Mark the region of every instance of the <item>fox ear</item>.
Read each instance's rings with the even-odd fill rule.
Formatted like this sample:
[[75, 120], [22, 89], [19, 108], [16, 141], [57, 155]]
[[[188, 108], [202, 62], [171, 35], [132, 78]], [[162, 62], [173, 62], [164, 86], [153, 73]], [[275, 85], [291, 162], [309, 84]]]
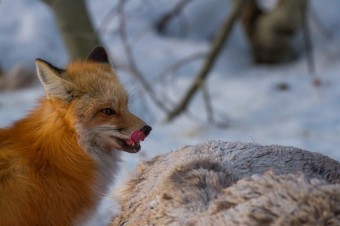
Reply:
[[100, 63], [104, 63], [108, 64], [110, 63], [108, 57], [107, 53], [104, 47], [100, 46], [98, 46], [92, 50], [87, 59], [87, 61], [90, 61]]
[[41, 59], [36, 59], [35, 64], [36, 64], [37, 72], [38, 77], [44, 88], [47, 98], [56, 97], [66, 100], [69, 99], [70, 93], [69, 95], [70, 91], [64, 86], [67, 86], [69, 82], [62, 78], [61, 75], [66, 71], [64, 70], [56, 67], [45, 61]]

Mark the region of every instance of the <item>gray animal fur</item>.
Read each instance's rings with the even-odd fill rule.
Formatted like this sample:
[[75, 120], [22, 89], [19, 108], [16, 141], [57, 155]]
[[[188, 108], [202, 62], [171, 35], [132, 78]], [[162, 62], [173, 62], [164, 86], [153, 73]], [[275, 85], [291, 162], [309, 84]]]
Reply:
[[121, 213], [113, 219], [113, 225], [200, 225], [204, 226], [213, 225], [324, 225], [340, 225], [340, 163], [318, 153], [313, 153], [293, 147], [286, 147], [274, 145], [264, 146], [252, 143], [238, 143], [215, 141], [212, 141], [195, 146], [188, 146], [164, 155], [157, 156], [151, 160], [140, 163], [134, 176], [118, 191], [117, 195], [121, 205]]

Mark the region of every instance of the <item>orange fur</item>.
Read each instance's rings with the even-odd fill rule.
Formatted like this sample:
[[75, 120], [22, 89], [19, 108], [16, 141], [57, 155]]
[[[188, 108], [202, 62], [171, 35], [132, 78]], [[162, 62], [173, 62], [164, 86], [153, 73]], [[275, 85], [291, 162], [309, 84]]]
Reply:
[[[56, 72], [51, 66], [43, 62], [37, 62], [37, 68], [43, 76], [47, 75], [47, 79], [41, 78], [47, 97], [42, 99], [36, 109], [31, 112], [28, 116], [7, 129], [0, 129], [0, 225], [12, 226], [35, 225], [66, 225], [77, 224], [83, 221], [88, 213], [92, 212], [106, 190], [117, 164], [119, 150], [131, 151], [130, 147], [122, 146], [122, 141], [128, 139], [130, 134], [144, 126], [144, 122], [129, 112], [127, 105], [128, 98], [124, 89], [109, 64], [88, 61], [71, 63], [63, 73]], [[104, 108], [111, 108], [115, 110], [115, 115], [105, 115], [100, 110]]]
[[[63, 110], [61, 103], [43, 100], [38, 108], [26, 118], [10, 128], [0, 131], [0, 146], [1, 150], [0, 155], [0, 173], [1, 177], [0, 184], [0, 225], [70, 225], [73, 218], [82, 209], [94, 205], [93, 195], [91, 195], [91, 185], [94, 181], [95, 163], [82, 149], [77, 142], [77, 135], [73, 129], [64, 122], [69, 118], [62, 118], [59, 114], [68, 112], [55, 112], [53, 106], [60, 106]], [[46, 121], [44, 113], [50, 111], [48, 120]]]

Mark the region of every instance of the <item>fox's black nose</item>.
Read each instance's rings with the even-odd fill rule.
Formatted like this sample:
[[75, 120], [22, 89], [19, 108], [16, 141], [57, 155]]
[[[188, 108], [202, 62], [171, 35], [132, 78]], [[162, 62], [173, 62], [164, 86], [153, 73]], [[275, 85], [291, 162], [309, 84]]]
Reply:
[[147, 125], [146, 125], [142, 127], [144, 128], [141, 129], [141, 133], [142, 132], [146, 135], [144, 136], [148, 136], [152, 129], [153, 128]]

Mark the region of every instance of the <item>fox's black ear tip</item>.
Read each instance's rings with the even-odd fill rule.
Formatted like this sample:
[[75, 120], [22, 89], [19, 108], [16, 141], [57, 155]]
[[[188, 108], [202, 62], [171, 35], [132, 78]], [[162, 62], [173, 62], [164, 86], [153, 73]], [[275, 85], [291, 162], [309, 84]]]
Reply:
[[102, 46], [96, 46], [95, 49], [94, 47], [90, 53], [90, 55], [93, 53], [105, 52], [106, 54], [106, 49]]
[[42, 65], [44, 65], [48, 67], [55, 72], [59, 74], [60, 74], [64, 72], [65, 72], [65, 70], [57, 67], [48, 62], [47, 61], [40, 58], [36, 58], [35, 61], [36, 65], [38, 68]]
[[93, 50], [94, 51], [95, 50], [106, 51], [104, 47], [99, 45], [100, 46], [96, 46]]
[[92, 50], [87, 59], [89, 61], [101, 63], [109, 63], [109, 61], [107, 53], [104, 47], [102, 46], [97, 46]]

